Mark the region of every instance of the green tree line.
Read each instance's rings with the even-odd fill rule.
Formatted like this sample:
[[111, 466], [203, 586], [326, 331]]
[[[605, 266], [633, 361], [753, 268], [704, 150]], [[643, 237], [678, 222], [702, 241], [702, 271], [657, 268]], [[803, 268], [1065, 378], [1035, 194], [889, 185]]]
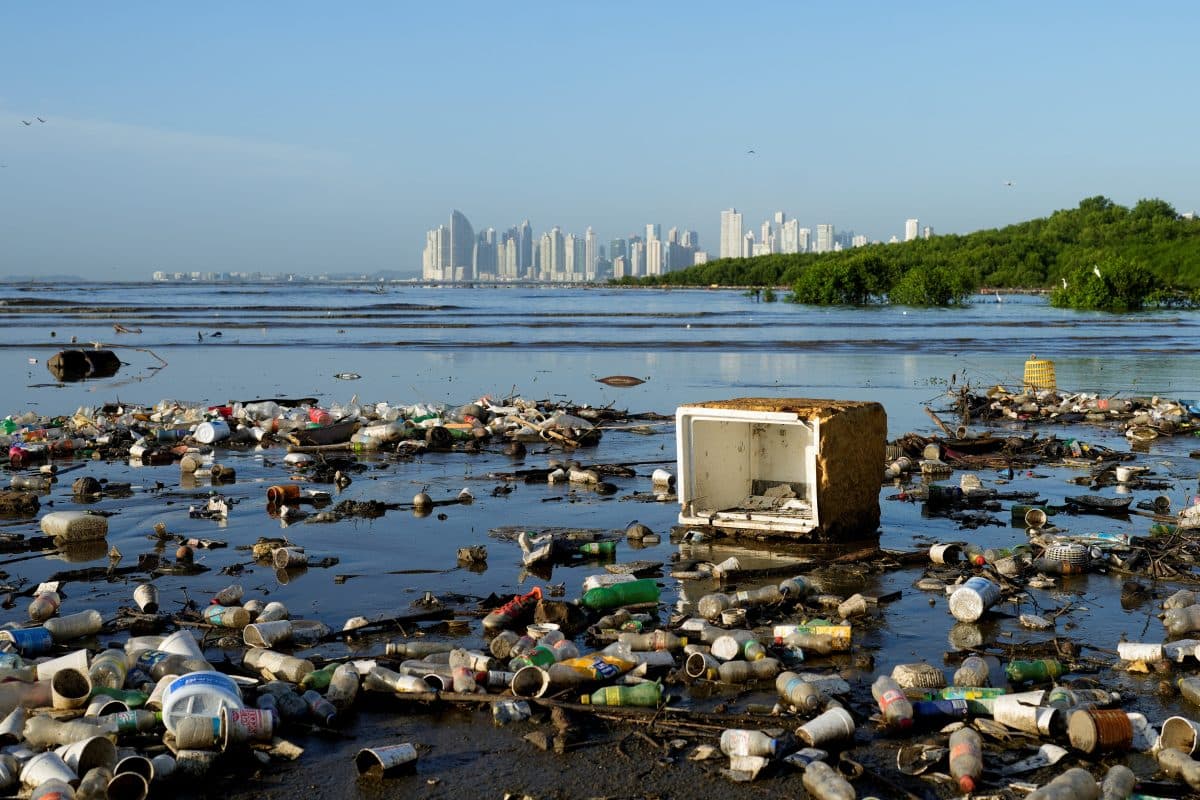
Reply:
[[1050, 302], [1059, 306], [1119, 311], [1134, 310], [1150, 305], [1194, 305], [1200, 297], [1200, 220], [1181, 218], [1170, 204], [1158, 199], [1145, 199], [1128, 209], [1102, 196], [1084, 199], [1077, 208], [1056, 211], [1048, 217], [965, 235], [946, 235], [896, 244], [877, 244], [825, 254], [775, 254], [745, 259], [723, 259], [658, 276], [620, 279], [615, 283], [652, 286], [786, 286], [792, 289], [791, 301], [813, 304], [847, 304], [960, 305], [982, 287], [1053, 290]]

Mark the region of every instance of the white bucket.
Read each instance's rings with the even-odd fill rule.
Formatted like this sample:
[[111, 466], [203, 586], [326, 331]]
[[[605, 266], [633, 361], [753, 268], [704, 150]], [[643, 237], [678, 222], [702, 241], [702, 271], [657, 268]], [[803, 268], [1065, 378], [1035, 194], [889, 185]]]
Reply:
[[213, 420], [213, 421], [200, 423], [196, 428], [193, 434], [193, 438], [198, 442], [205, 444], [210, 444], [227, 439], [230, 437], [230, 429], [228, 424], [223, 420]]
[[852, 716], [843, 708], [838, 707], [828, 710], [798, 728], [797, 733], [809, 746], [818, 747], [824, 744], [841, 740], [853, 738], [855, 728], [855, 724]]
[[174, 734], [179, 720], [185, 716], [196, 716], [217, 717], [222, 708], [243, 708], [241, 693], [237, 683], [224, 674], [214, 671], [191, 672], [175, 679], [163, 692], [162, 709], [163, 722], [168, 731]]

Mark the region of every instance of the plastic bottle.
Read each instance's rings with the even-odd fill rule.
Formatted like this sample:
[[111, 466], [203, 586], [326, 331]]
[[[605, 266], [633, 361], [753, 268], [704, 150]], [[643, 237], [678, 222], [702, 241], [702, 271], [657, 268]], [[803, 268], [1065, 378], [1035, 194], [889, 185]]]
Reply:
[[822, 655], [828, 655], [836, 650], [832, 635], [803, 633], [796, 632], [780, 639], [779, 643], [789, 647], [798, 647], [807, 655], [813, 654]]
[[1026, 796], [1026, 800], [1099, 800], [1099, 787], [1091, 773], [1084, 769], [1076, 767], [1068, 770], [1055, 778], [1049, 783]]
[[779, 586], [770, 585], [751, 590], [738, 591], [732, 596], [735, 606], [744, 607], [781, 603], [784, 598]]
[[709, 620], [714, 620], [718, 618], [722, 612], [734, 606], [733, 600], [730, 596], [723, 593], [713, 593], [701, 597], [697, 604], [697, 610], [700, 615]]
[[343, 711], [352, 707], [355, 701], [359, 689], [360, 681], [358, 671], [350, 664], [340, 664], [334, 671], [327, 690], [325, 697], [336, 709]]
[[660, 591], [657, 583], [652, 577], [605, 587], [601, 587], [590, 590], [582, 597], [582, 605], [593, 610], [603, 610], [628, 605], [658, 602]]
[[337, 721], [337, 710], [332, 703], [315, 690], [309, 690], [303, 693], [302, 698], [306, 704], [310, 715], [321, 724], [327, 727], [332, 727]]
[[581, 699], [582, 703], [595, 705], [657, 707], [661, 702], [662, 685], [656, 682], [638, 684], [634, 686], [607, 686], [595, 692], [590, 696], [584, 695]]
[[89, 673], [93, 686], [105, 687], [115, 689], [120, 689], [124, 686], [127, 670], [126, 656], [121, 650], [110, 649], [102, 652], [93, 659], [89, 669]]
[[86, 610], [75, 614], [49, 619], [45, 622], [43, 627], [48, 631], [55, 642], [67, 641], [100, 632], [104, 621], [97, 610]]
[[612, 541], [602, 541], [598, 542], [590, 542], [580, 545], [578, 552], [582, 555], [597, 556], [613, 556], [616, 552], [616, 542]]
[[797, 602], [816, 593], [816, 588], [807, 582], [803, 577], [799, 576], [782, 581], [779, 585], [778, 588], [783, 598], [790, 602]]
[[779, 672], [781, 665], [777, 659], [769, 658], [763, 658], [755, 661], [729, 661], [721, 664], [717, 670], [719, 678], [722, 682], [734, 684], [744, 683], [761, 680], [768, 680], [775, 677]]
[[101, 725], [105, 730], [119, 735], [126, 734], [147, 733], [155, 731], [159, 727], [160, 715], [152, 711], [141, 709], [134, 709], [104, 716], [99, 718]]
[[958, 782], [959, 787], [962, 792], [969, 794], [975, 790], [976, 782], [983, 772], [982, 751], [982, 742], [978, 733], [972, 728], [964, 727], [957, 730], [951, 735], [949, 743], [949, 761], [951, 774]]
[[312, 689], [319, 691], [325, 691], [330, 684], [334, 671], [338, 668], [339, 664], [335, 663], [331, 663], [306, 675], [300, 680], [300, 687], [306, 691]]
[[649, 633], [636, 633], [624, 632], [619, 635], [618, 640], [627, 646], [633, 651], [677, 651], [686, 646], [688, 639], [668, 631], [656, 630]]
[[1059, 661], [1052, 659], [1031, 660], [1033, 661], [1019, 660], [1010, 662], [1004, 667], [1010, 683], [1017, 684], [1051, 681], [1061, 676], [1064, 672], [1063, 666]]
[[816, 713], [824, 703], [824, 698], [821, 692], [812, 684], [804, 680], [795, 672], [787, 671], [779, 674], [776, 679], [776, 689], [783, 700], [798, 708], [803, 713]]
[[758, 730], [734, 729], [728, 729], [722, 732], [720, 739], [720, 749], [726, 756], [759, 756], [770, 757], [775, 755], [778, 744], [777, 740]]
[[1178, 678], [1177, 685], [1183, 698], [1194, 705], [1200, 706], [1200, 676]]
[[1200, 599], [1195, 591], [1183, 589], [1176, 592], [1166, 599], [1162, 604], [1162, 608], [1167, 610], [1185, 608], [1189, 606], [1196, 605]]
[[911, 727], [913, 720], [913, 710], [911, 704], [897, 683], [890, 676], [882, 675], [872, 684], [872, 693], [878, 704], [884, 718], [885, 726], [897, 728], [906, 728]]
[[215, 605], [232, 606], [240, 602], [244, 595], [244, 588], [238, 584], [232, 584], [219, 591], [213, 598], [211, 602]]
[[484, 619], [482, 623], [485, 631], [495, 631], [511, 627], [519, 622], [532, 612], [533, 608], [542, 597], [541, 587], [535, 586], [531, 591], [524, 595], [515, 596], [507, 603], [501, 607], [490, 612]]
[[28, 608], [29, 617], [31, 621], [41, 623], [53, 617], [59, 610], [61, 603], [61, 597], [56, 591], [39, 592], [32, 600]]
[[239, 629], [245, 628], [250, 622], [250, 614], [246, 609], [240, 606], [226, 606], [214, 604], [205, 608], [203, 614], [205, 621], [214, 626]]
[[14, 475], [11, 479], [10, 484], [13, 489], [18, 490], [40, 492], [48, 491], [51, 487], [51, 477], [39, 474], [37, 475]]
[[967, 701], [962, 699], [946, 700], [940, 699], [936, 700], [911, 700], [914, 712], [914, 720], [921, 722], [923, 726], [944, 725], [952, 722], [965, 720], [969, 716], [970, 707]]
[[1101, 786], [1101, 800], [1128, 800], [1137, 785], [1137, 776], [1125, 765], [1117, 764], [1109, 768]]
[[365, 690], [374, 691], [404, 693], [422, 693], [431, 691], [429, 686], [419, 677], [411, 675], [404, 675], [383, 667], [375, 666], [365, 677], [362, 685]]
[[950, 596], [949, 604], [952, 615], [961, 622], [973, 622], [978, 620], [984, 612], [998, 601], [1000, 597], [1000, 587], [986, 578], [980, 576], [976, 576], [969, 579], [959, 586]]
[[1200, 790], [1200, 764], [1181, 750], [1174, 748], [1164, 748], [1157, 753], [1157, 760], [1161, 771], [1170, 778], [1182, 778], [1191, 788]]
[[1193, 605], [1182, 608], [1173, 608], [1166, 611], [1163, 618], [1163, 624], [1171, 636], [1179, 636], [1189, 632], [1200, 630], [1200, 605]]
[[738, 658], [743, 658], [748, 661], [764, 658], [766, 654], [765, 649], [751, 630], [733, 630], [719, 637], [712, 643], [711, 652], [714, 657], [726, 661]]
[[272, 710], [278, 719], [288, 721], [303, 721], [307, 719], [309, 713], [308, 704], [285, 684], [280, 684], [272, 689], [261, 691], [256, 702], [259, 709]]
[[30, 800], [75, 800], [76, 794], [71, 785], [58, 779], [50, 779], [40, 784], [35, 788], [30, 796]]
[[813, 800], [856, 800], [857, 795], [851, 784], [831, 767], [823, 761], [813, 761], [806, 768], [803, 774], [802, 781], [804, 788]]
[[164, 676], [172, 674], [181, 675], [191, 672], [205, 671], [212, 668], [205, 661], [181, 655], [158, 650], [145, 650], [138, 653], [135, 662], [132, 667], [146, 673], [154, 680], [161, 680]]
[[978, 656], [968, 656], [960, 665], [953, 677], [954, 686], [973, 687], [984, 687], [990, 684], [990, 669], [986, 661]]

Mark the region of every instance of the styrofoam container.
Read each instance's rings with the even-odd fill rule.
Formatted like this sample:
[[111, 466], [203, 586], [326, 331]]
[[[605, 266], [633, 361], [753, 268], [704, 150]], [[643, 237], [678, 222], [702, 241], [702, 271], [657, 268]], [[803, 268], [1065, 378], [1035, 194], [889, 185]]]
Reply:
[[174, 735], [179, 719], [185, 716], [217, 717], [222, 708], [242, 709], [243, 705], [240, 688], [232, 678], [215, 671], [190, 672], [177, 678], [166, 687], [162, 700], [162, 713], [164, 725]]

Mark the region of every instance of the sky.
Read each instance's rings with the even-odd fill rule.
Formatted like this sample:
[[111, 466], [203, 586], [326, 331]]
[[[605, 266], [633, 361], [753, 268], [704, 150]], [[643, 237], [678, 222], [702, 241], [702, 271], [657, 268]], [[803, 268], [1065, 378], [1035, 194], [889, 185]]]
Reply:
[[1126, 206], [1156, 196], [1187, 212], [1200, 206], [1200, 116], [1194, 48], [1200, 5], [1186, 2], [749, 2], [416, 2], [64, 2], [5, 5], [0, 43], [0, 275], [73, 274], [99, 280], [148, 278], [152, 271], [231, 270], [304, 273], [418, 271], [425, 233], [460, 208], [477, 228], [504, 229], [529, 218], [535, 232], [594, 228], [602, 241], [642, 231], [647, 222], [698, 230], [702, 247], [717, 255], [720, 210], [736, 206], [750, 231], [777, 209], [811, 228], [822, 222], [887, 241], [913, 216], [939, 233], [964, 233], [1040, 217], [1098, 194]]

